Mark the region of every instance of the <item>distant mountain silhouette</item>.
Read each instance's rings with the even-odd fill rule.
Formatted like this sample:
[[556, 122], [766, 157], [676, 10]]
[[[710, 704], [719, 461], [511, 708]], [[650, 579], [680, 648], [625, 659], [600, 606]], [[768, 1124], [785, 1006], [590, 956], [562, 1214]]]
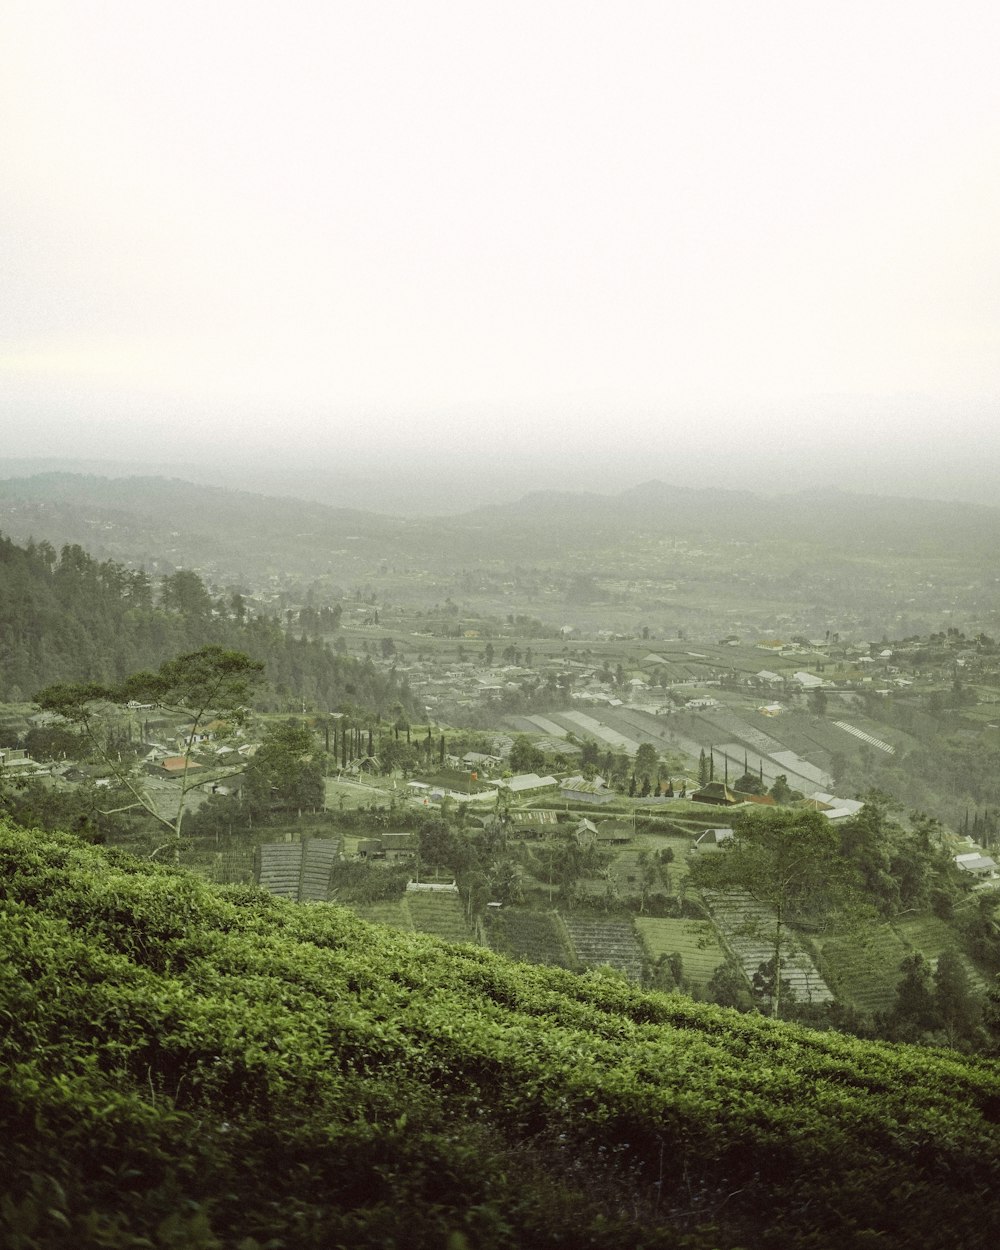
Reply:
[[992, 557], [1000, 540], [1000, 509], [983, 505], [854, 494], [832, 488], [776, 495], [651, 480], [614, 494], [552, 490], [532, 491], [514, 502], [488, 505], [457, 515], [411, 518], [193, 483], [182, 479], [151, 476], [112, 478], [91, 474], [51, 472], [0, 481], [0, 530], [15, 538], [80, 543], [99, 556], [156, 562], [167, 554], [175, 565], [211, 562], [244, 567], [276, 561], [284, 568], [297, 567], [304, 552], [353, 543], [352, 549], [373, 558], [385, 552], [433, 561], [443, 552], [456, 559], [523, 554], [525, 542], [546, 558], [645, 535], [744, 543], [803, 542], [834, 553], [915, 556], [955, 552], [965, 557]]

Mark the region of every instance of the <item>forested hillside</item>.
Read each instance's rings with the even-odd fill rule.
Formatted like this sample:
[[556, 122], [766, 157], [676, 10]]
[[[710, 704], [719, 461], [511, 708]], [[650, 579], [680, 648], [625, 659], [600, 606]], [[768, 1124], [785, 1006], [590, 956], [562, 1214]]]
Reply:
[[296, 906], [243, 887], [213, 888], [193, 876], [53, 835], [0, 828], [0, 1000], [4, 1009], [0, 1240], [13, 1247], [356, 1247], [448, 1250], [541, 1247], [731, 1248], [988, 1247], [1000, 1236], [995, 1164], [1000, 1148], [1000, 1067], [949, 1052], [860, 1042], [632, 988], [610, 974], [585, 976], [509, 963], [488, 952], [370, 926], [334, 905]]
[[213, 599], [199, 575], [180, 569], [155, 584], [147, 574], [110, 561], [97, 561], [79, 546], [65, 545], [59, 553], [47, 542], [21, 547], [0, 535], [0, 701], [17, 702], [30, 699], [39, 688], [59, 681], [117, 683], [136, 670], [155, 668], [169, 657], [212, 643], [240, 650], [267, 665], [268, 685], [262, 696], [263, 705], [275, 708], [306, 703], [317, 709], [333, 709], [346, 702], [380, 711], [398, 702], [409, 712], [412, 696], [391, 674], [377, 672], [372, 664], [334, 653], [325, 643], [285, 632], [275, 618], [249, 615], [238, 593]]

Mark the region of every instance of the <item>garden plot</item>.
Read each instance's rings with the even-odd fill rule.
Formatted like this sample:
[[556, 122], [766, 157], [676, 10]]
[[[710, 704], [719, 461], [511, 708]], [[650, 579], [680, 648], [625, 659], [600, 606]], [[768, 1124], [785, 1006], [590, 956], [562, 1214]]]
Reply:
[[494, 950], [514, 960], [574, 969], [576, 964], [569, 939], [558, 913], [512, 909], [491, 910], [486, 916], [486, 934], [488, 945]]
[[[776, 916], [770, 909], [757, 902], [749, 894], [705, 892], [704, 899], [723, 939], [736, 958], [750, 982], [761, 966], [773, 958], [774, 950], [770, 937], [776, 927]], [[793, 933], [786, 929], [782, 959], [782, 977], [789, 982], [794, 1000], [799, 1003], [814, 1004], [834, 1001], [834, 997], [809, 954], [796, 939]]]
[[675, 748], [697, 757], [701, 746], [692, 739], [686, 738], [678, 733], [679, 719], [676, 715], [657, 716], [638, 709], [622, 707], [616, 709], [608, 718], [608, 723], [613, 727], [660, 748], [667, 746]]
[[541, 731], [551, 737], [560, 738], [565, 738], [567, 735], [567, 729], [552, 720], [540, 715], [530, 715], [524, 718], [533, 728]]
[[803, 754], [826, 759], [835, 752], [842, 751], [845, 744], [841, 732], [832, 721], [818, 718], [808, 712], [790, 711], [775, 721], [773, 733], [781, 739], [783, 744]]
[[678, 954], [681, 958], [683, 978], [695, 988], [705, 989], [716, 971], [726, 960], [726, 954], [712, 925], [703, 921], [649, 917], [636, 917], [636, 928], [652, 962], [664, 955]]
[[335, 840], [310, 838], [296, 843], [263, 843], [260, 848], [260, 885], [271, 893], [300, 902], [327, 901], [329, 894], [331, 870], [339, 855], [339, 843]]
[[896, 748], [891, 744], [847, 722], [838, 720], [834, 722], [837, 726], [867, 744], [875, 747], [889, 754], [896, 754]]
[[701, 747], [697, 741], [679, 733], [679, 717], [657, 717], [641, 710], [622, 707], [602, 714], [605, 726], [612, 731], [622, 734], [626, 739], [638, 742], [648, 742], [661, 751], [668, 750], [685, 753], [694, 759], [698, 758]]
[[[771, 782], [779, 774], [786, 775], [790, 784], [807, 792], [828, 786], [831, 782], [828, 774], [793, 751], [776, 738], [758, 729], [729, 712], [707, 712], [700, 715], [704, 722], [717, 728], [735, 740], [715, 748], [739, 764], [748, 747], [758, 755], [758, 761], [748, 760], [751, 769], [763, 765], [764, 776]], [[796, 745], [801, 745], [797, 735], [792, 738]]]
[[739, 743], [741, 752], [745, 747], [749, 747], [760, 756], [769, 757], [785, 749], [784, 744], [775, 738], [731, 712], [724, 710], [700, 712], [698, 719], [711, 728], [717, 729], [725, 736], [730, 737]]
[[800, 757], [796, 752], [789, 750], [783, 750], [773, 754], [772, 759], [782, 766], [788, 777], [795, 775], [820, 788], [825, 788], [832, 784], [832, 778], [824, 771]]
[[673, 804], [668, 818], [658, 822], [656, 828], [661, 829], [672, 838], [683, 839], [683, 849], [678, 851], [675, 845], [675, 855], [679, 858], [690, 851], [693, 843], [698, 837], [709, 829], [731, 825], [731, 812], [726, 809], [699, 804], [697, 812], [689, 811], [675, 812]]
[[407, 892], [403, 901], [412, 921], [412, 927], [417, 931], [431, 934], [449, 941], [462, 943], [475, 941], [466, 921], [464, 906], [458, 893], [429, 891], [424, 892]]
[[394, 928], [412, 932], [414, 927], [411, 917], [403, 899], [396, 899], [364, 904], [350, 904], [349, 908], [362, 918], [373, 923], [385, 925]]
[[255, 880], [255, 860], [256, 848], [251, 845], [240, 845], [214, 854], [207, 873], [210, 879], [220, 884], [251, 883]]
[[364, 919], [406, 931], [416, 931], [430, 934], [451, 942], [468, 943], [475, 940], [466, 922], [464, 909], [459, 894], [429, 891], [425, 893], [409, 892], [400, 899], [353, 905], [351, 909]]
[[609, 966], [624, 972], [632, 981], [641, 982], [644, 968], [644, 954], [631, 920], [603, 919], [574, 915], [564, 915], [562, 919], [579, 963], [589, 967]]
[[679, 895], [683, 894], [683, 887], [689, 871], [689, 853], [691, 846], [691, 837], [669, 833], [650, 833], [642, 835], [642, 843], [653, 853], [669, 848], [673, 853], [673, 861], [661, 865], [666, 883], [665, 887], [670, 894]]
[[822, 955], [840, 998], [866, 1013], [888, 1012], [894, 1004], [897, 986], [901, 976], [899, 965], [908, 952], [907, 945], [895, 930], [886, 923], [868, 934], [849, 934], [832, 937], [822, 946]]
[[634, 755], [640, 744], [634, 739], [622, 734], [583, 712], [572, 710], [560, 714], [560, 719], [564, 721], [568, 720], [572, 722], [574, 729], [580, 728], [586, 733], [603, 742], [614, 749], [621, 750]]
[[990, 983], [959, 947], [954, 930], [947, 922], [933, 915], [925, 915], [895, 923], [896, 930], [908, 947], [921, 953], [933, 967], [943, 950], [949, 950], [958, 956], [969, 979], [970, 987], [980, 993], [985, 993]]

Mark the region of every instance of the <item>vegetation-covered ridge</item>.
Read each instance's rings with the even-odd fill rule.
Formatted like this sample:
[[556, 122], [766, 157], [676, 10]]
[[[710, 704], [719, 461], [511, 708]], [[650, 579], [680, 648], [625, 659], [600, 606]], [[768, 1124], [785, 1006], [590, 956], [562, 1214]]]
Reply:
[[409, 711], [415, 706], [407, 685], [392, 673], [379, 673], [369, 661], [337, 653], [320, 638], [282, 628], [276, 616], [253, 613], [240, 591], [232, 588], [214, 597], [197, 572], [177, 569], [156, 582], [145, 572], [107, 560], [99, 562], [78, 545], [65, 545], [58, 553], [47, 541], [22, 547], [0, 534], [0, 700], [22, 702], [42, 686], [62, 682], [119, 683], [137, 669], [155, 668], [170, 657], [208, 645], [239, 649], [267, 666], [267, 687], [257, 699], [265, 707], [276, 710], [304, 705], [330, 709], [346, 702], [382, 711], [398, 704]]
[[944, 1051], [866, 1043], [639, 990], [607, 974], [586, 976], [514, 964], [488, 952], [370, 926], [335, 905], [298, 906], [243, 887], [215, 888], [185, 872], [82, 844], [71, 836], [0, 828], [0, 971], [3, 1057], [0, 1242], [17, 1247], [529, 1247], [975, 1247], [996, 1244], [1000, 1223], [995, 1167], [1000, 1141], [1000, 1066]]

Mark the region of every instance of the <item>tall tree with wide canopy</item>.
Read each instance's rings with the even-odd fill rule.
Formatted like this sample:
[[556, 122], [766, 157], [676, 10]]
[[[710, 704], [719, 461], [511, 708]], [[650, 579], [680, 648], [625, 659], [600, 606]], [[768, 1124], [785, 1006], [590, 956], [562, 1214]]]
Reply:
[[737, 813], [732, 820], [733, 834], [717, 851], [707, 852], [692, 863], [690, 878], [699, 888], [727, 892], [746, 892], [774, 917], [760, 937], [766, 938], [773, 952], [774, 978], [769, 984], [772, 1015], [780, 1016], [782, 993], [781, 963], [789, 945], [788, 924], [803, 920], [813, 925], [828, 920], [856, 898], [853, 872], [841, 855], [838, 831], [818, 812], [771, 809], [764, 813]]
[[[156, 672], [143, 671], [132, 674], [118, 685], [111, 686], [94, 683], [52, 685], [39, 692], [34, 699], [44, 710], [56, 712], [79, 726], [115, 777], [136, 800], [130, 807], [141, 807], [170, 833], [169, 841], [154, 849], [152, 856], [171, 849], [174, 859], [179, 859], [181, 830], [187, 793], [196, 782], [189, 771], [192, 751], [207, 721], [220, 717], [234, 724], [244, 720], [254, 687], [263, 676], [264, 665], [239, 652], [211, 645], [164, 662]], [[182, 754], [184, 761], [176, 807], [169, 816], [161, 813], [150, 791], [132, 771], [108, 751], [99, 729], [101, 704], [127, 705], [131, 702], [151, 705], [189, 718]]]

